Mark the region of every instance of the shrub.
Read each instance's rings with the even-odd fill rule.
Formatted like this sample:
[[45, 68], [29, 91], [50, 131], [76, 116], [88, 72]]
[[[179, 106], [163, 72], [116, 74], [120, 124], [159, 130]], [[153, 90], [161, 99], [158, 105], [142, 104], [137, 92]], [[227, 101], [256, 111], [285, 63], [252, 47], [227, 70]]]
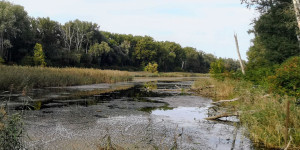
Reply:
[[36, 66], [38, 66], [45, 67], [46, 65], [45, 59], [45, 55], [42, 48], [42, 45], [38, 43], [37, 42], [34, 48], [34, 55], [33, 59]]
[[23, 124], [21, 120], [21, 116], [19, 114], [7, 115], [6, 111], [2, 108], [0, 108], [0, 149], [8, 150], [19, 149], [23, 149], [24, 147], [24, 145], [22, 141], [23, 131]]
[[21, 61], [21, 65], [28, 66], [34, 66], [35, 62], [34, 64], [34, 60], [32, 56], [26, 55]]
[[217, 61], [211, 63], [210, 68], [210, 73], [211, 73], [213, 78], [215, 78], [219, 80], [224, 80], [224, 78], [223, 74], [225, 71], [225, 67], [224, 63], [222, 59], [220, 59], [216, 60]]
[[0, 58], [0, 65], [4, 63], [5, 62], [3, 58], [1, 56]]
[[153, 73], [158, 73], [157, 68], [158, 68], [158, 64], [154, 62], [153, 64], [151, 63], [150, 63], [144, 68], [144, 72], [145, 71]]
[[264, 86], [268, 84], [268, 76], [274, 75], [275, 73], [276, 68], [279, 68], [275, 65], [271, 67], [264, 67], [252, 69], [248, 69], [246, 70], [246, 74], [245, 78], [250, 81], [254, 83], [255, 84], [259, 84]]
[[276, 71], [275, 75], [271, 76], [268, 77], [269, 85], [271, 90], [284, 95], [284, 94], [292, 96], [300, 97], [300, 58], [299, 56], [295, 56], [285, 61]]

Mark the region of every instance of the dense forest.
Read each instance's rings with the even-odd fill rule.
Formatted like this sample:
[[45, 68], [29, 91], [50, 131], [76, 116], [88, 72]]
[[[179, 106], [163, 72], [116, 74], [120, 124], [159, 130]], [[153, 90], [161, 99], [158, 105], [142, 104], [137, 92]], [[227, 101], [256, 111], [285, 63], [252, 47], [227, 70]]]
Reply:
[[[205, 73], [209, 72], [210, 63], [217, 59], [214, 55], [208, 54], [191, 47], [183, 47], [177, 43], [166, 41], [155, 41], [152, 37], [146, 36], [138, 36], [112, 33], [103, 31], [100, 31], [100, 26], [95, 23], [77, 20], [71, 21], [61, 24], [48, 18], [34, 18], [29, 16], [22, 6], [13, 4], [5, 1], [1, 1], [0, 6], [3, 11], [0, 20], [0, 45], [0, 58], [7, 64], [30, 65], [35, 65], [34, 58], [34, 46], [38, 43], [42, 46], [42, 50], [44, 54], [45, 62], [46, 66], [63, 67], [82, 67], [127, 70], [142, 70], [149, 63], [157, 63], [159, 71], [167, 72], [172, 71], [181, 71]], [[229, 70], [237, 70], [239, 66], [237, 61], [232, 59], [224, 59]]]
[[262, 85], [266, 87], [270, 90], [281, 94], [295, 96], [300, 98], [300, 34], [295, 12], [295, 7], [292, 0], [240, 0], [250, 8], [254, 7], [260, 15], [259, 17], [253, 20], [253, 29], [248, 32], [255, 34], [252, 45], [247, 53], [248, 59], [246, 67], [246, 74], [245, 78], [256, 84]]
[[300, 42], [299, 35], [299, 29], [298, 27], [293, 4], [291, 0], [242, 0], [243, 3], [247, 5], [247, 7], [254, 7], [261, 15], [253, 21], [253, 29], [248, 32], [255, 34], [254, 35], [253, 44], [247, 53], [248, 58], [247, 69], [247, 75], [248, 79], [257, 82], [265, 82], [260, 78], [256, 77], [267, 77], [273, 75], [279, 66], [290, 58], [294, 56], [300, 56], [300, 51], [299, 47]]

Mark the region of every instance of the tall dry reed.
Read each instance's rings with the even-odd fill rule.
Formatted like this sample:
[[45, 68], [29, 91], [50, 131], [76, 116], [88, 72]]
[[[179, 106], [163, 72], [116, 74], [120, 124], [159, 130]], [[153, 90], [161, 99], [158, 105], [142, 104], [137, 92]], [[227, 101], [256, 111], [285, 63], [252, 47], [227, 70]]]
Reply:
[[128, 72], [124, 71], [104, 70], [94, 69], [72, 68], [60, 68], [42, 67], [12, 66], [8, 66], [0, 65], [0, 90], [6, 90], [13, 84], [15, 88], [20, 89], [25, 87], [34, 88], [46, 87], [57, 86], [62, 86], [81, 85], [88, 84], [107, 83], [111, 83], [123, 81], [128, 81], [132, 80], [132, 76]]

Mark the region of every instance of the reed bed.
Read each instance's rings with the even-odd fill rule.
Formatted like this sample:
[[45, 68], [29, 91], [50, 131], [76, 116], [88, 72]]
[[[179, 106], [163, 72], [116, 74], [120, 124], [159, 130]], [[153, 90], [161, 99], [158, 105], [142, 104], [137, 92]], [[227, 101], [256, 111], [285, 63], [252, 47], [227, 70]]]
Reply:
[[104, 70], [94, 69], [72, 68], [62, 68], [40, 67], [18, 66], [10, 66], [0, 65], [0, 90], [8, 90], [12, 85], [16, 89], [22, 89], [25, 87], [31, 88], [52, 87], [68, 86], [77, 85], [93, 84], [104, 83], [112, 83], [124, 81], [128, 81], [132, 80], [132, 76], [128, 72], [124, 71]]
[[131, 75], [135, 77], [209, 77], [209, 74], [197, 73], [180, 72], [163, 72], [157, 73], [141, 72], [131, 72]]
[[[284, 149], [288, 144], [290, 142], [288, 149], [300, 149], [300, 105], [296, 101], [295, 97], [282, 96], [271, 93], [268, 92], [258, 86], [255, 86], [248, 82], [244, 81], [238, 81], [230, 80], [220, 81], [212, 79], [202, 79], [194, 83], [192, 89], [201, 95], [213, 98], [215, 100], [238, 98], [241, 100], [233, 102], [226, 103], [222, 106], [225, 107], [230, 111], [234, 112], [238, 111], [243, 113], [239, 117], [242, 124], [248, 129], [250, 137], [255, 144], [268, 148], [275, 149]], [[290, 106], [289, 110], [290, 116], [287, 117], [287, 102], [290, 101]], [[286, 123], [287, 118], [290, 122]]]

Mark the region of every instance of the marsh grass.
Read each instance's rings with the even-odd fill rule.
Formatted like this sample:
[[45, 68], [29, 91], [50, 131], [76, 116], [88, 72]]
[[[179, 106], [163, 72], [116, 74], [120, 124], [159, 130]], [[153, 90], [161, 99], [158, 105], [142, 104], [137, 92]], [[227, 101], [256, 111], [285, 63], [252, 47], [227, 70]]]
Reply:
[[209, 74], [195, 73], [179, 72], [163, 72], [157, 73], [141, 72], [131, 72], [130, 74], [135, 77], [209, 77]]
[[268, 93], [258, 86], [255, 86], [245, 81], [235, 81], [231, 80], [219, 81], [212, 79], [202, 79], [194, 83], [192, 89], [198, 93], [205, 96], [214, 98], [214, 100], [231, 99], [237, 97], [241, 100], [233, 102], [224, 104], [223, 107], [225, 107], [232, 111], [241, 111], [240, 120], [243, 126], [244, 126], [249, 130], [250, 137], [255, 144], [260, 145], [267, 148], [271, 148], [282, 149], [286, 147], [285, 132], [286, 134], [286, 111], [287, 101], [290, 101], [290, 112], [288, 134], [290, 138], [286, 140], [291, 142], [289, 149], [300, 149], [300, 106], [296, 104], [296, 98], [292, 97], [283, 96], [275, 95], [277, 94]]
[[21, 149], [25, 147], [24, 146], [22, 139], [23, 135], [23, 124], [21, 119], [21, 115], [17, 114], [13, 114], [11, 115], [7, 114], [7, 113], [3, 107], [1, 107], [0, 110], [0, 149], [7, 150]]
[[235, 88], [233, 84], [232, 85], [230, 80], [224, 80], [221, 85], [219, 82], [220, 81], [209, 79], [203, 79], [199, 80], [194, 82], [196, 83], [193, 84], [191, 89], [197, 93], [203, 96], [213, 98], [214, 100], [218, 100], [231, 98], [234, 97], [234, 92]]
[[25, 87], [33, 88], [66, 86], [77, 85], [91, 84], [106, 83], [111, 83], [123, 81], [128, 81], [132, 80], [132, 76], [128, 72], [124, 71], [102, 70], [96, 69], [69, 68], [56, 68], [44, 67], [14, 66], [10, 66], [0, 65], [0, 90], [6, 90], [13, 84], [16, 89], [22, 89]]

